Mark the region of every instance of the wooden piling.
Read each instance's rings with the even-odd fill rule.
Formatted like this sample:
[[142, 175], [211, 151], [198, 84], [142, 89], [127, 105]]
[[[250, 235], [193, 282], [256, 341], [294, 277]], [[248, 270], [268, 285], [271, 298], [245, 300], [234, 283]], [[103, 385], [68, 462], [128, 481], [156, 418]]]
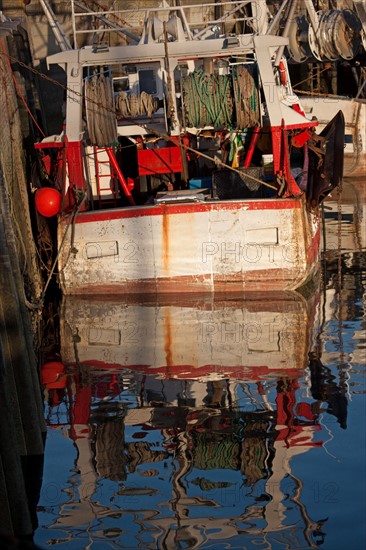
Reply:
[[[18, 101], [11, 70], [5, 53], [0, 59], [0, 72], [3, 84], [0, 90], [0, 102], [4, 106], [0, 128], [0, 490], [0, 514], [2, 531], [15, 535], [18, 539], [31, 538], [36, 526], [36, 505], [41, 482], [40, 473], [44, 450], [45, 424], [43, 412], [43, 403], [34, 344], [34, 333], [36, 317], [31, 306], [41, 289], [41, 279], [37, 263], [29, 210], [28, 190], [26, 156], [23, 147], [25, 137], [20, 118]], [[4, 48], [5, 41], [2, 41], [2, 51], [7, 52]]]

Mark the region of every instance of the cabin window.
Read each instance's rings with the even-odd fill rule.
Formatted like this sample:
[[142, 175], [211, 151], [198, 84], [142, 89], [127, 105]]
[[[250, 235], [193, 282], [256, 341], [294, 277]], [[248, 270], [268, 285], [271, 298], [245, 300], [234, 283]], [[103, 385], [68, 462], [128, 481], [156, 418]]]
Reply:
[[140, 93], [145, 92], [152, 95], [157, 93], [155, 71], [151, 69], [145, 69], [143, 70], [139, 70], [139, 89]]
[[126, 75], [126, 77], [117, 77], [113, 79], [114, 91], [117, 92], [128, 91], [130, 87], [129, 84], [129, 79]]

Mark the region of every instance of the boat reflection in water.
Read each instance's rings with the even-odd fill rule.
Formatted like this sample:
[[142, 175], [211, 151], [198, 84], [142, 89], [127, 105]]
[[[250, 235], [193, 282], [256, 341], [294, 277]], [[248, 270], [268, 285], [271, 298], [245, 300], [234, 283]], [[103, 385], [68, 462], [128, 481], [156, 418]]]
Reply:
[[259, 297], [191, 297], [152, 302], [151, 297], [125, 301], [104, 299], [67, 298], [63, 305], [61, 317], [61, 356], [65, 371], [59, 372], [55, 383], [49, 377], [46, 386], [48, 420], [51, 427], [62, 430], [75, 446], [75, 469], [69, 472], [61, 504], [53, 509], [54, 521], [49, 523], [48, 536], [54, 531], [54, 542], [66, 542], [75, 536], [81, 544], [108, 540], [117, 547], [176, 548], [239, 548], [266, 543], [268, 548], [280, 540], [283, 547], [316, 547], [324, 541], [327, 519], [315, 517], [302, 500], [303, 482], [292, 470], [292, 458], [323, 445], [324, 436], [319, 418], [322, 403], [311, 397], [318, 392], [314, 384], [321, 383], [321, 362], [314, 352], [313, 335], [316, 331], [317, 296], [310, 303], [297, 293], [263, 294]]

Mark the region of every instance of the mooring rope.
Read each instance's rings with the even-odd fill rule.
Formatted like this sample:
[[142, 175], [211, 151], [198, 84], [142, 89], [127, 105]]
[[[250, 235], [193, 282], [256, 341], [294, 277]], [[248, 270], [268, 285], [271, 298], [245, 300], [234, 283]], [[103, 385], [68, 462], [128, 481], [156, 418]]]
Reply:
[[27, 308], [31, 310], [35, 310], [39, 309], [43, 307], [46, 294], [49, 285], [55, 272], [58, 265], [59, 258], [64, 247], [66, 240], [67, 235], [70, 228], [71, 227], [72, 232], [71, 241], [67, 257], [64, 265], [61, 271], [58, 272], [59, 275], [65, 268], [69, 260], [73, 245], [74, 235], [74, 230], [76, 218], [80, 211], [84, 203], [87, 198], [87, 194], [83, 193], [79, 198], [78, 202], [74, 205], [74, 209], [70, 216], [69, 221], [68, 221], [59, 246], [57, 252], [56, 256], [54, 260], [51, 268], [49, 271], [47, 280], [44, 286], [40, 296], [35, 303], [25, 302]]

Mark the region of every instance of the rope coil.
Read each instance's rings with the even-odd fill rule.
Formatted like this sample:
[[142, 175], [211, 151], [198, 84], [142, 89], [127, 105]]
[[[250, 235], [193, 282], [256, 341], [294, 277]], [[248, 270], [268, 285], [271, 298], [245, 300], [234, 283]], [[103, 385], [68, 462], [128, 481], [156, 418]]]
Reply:
[[255, 126], [259, 121], [260, 117], [258, 88], [254, 65], [246, 64], [238, 67], [233, 73], [228, 75], [212, 74], [207, 74], [202, 70], [196, 70], [183, 79], [182, 86], [186, 125], [190, 127], [200, 128], [210, 126], [217, 130], [231, 128], [244, 129]]
[[159, 100], [146, 92], [142, 91], [140, 95], [135, 93], [128, 94], [125, 92], [120, 92], [116, 98], [116, 109], [117, 115], [124, 117], [135, 117], [143, 115], [150, 117], [159, 109]]
[[107, 147], [113, 145], [117, 140], [117, 125], [115, 113], [112, 80], [102, 75], [96, 75], [85, 80], [85, 88], [86, 110], [89, 137], [92, 144], [99, 147]]
[[198, 127], [212, 126], [216, 129], [227, 127], [231, 127], [233, 122], [233, 96], [231, 79], [227, 75], [207, 74], [202, 70], [196, 70], [183, 79], [182, 86], [186, 119], [188, 127]]
[[238, 129], [242, 130], [247, 128], [256, 126], [260, 121], [260, 111], [259, 107], [260, 103], [258, 90], [256, 69], [254, 65], [250, 64], [246, 64], [238, 67], [237, 71], [233, 73], [234, 90], [235, 96], [236, 118], [236, 124]]

